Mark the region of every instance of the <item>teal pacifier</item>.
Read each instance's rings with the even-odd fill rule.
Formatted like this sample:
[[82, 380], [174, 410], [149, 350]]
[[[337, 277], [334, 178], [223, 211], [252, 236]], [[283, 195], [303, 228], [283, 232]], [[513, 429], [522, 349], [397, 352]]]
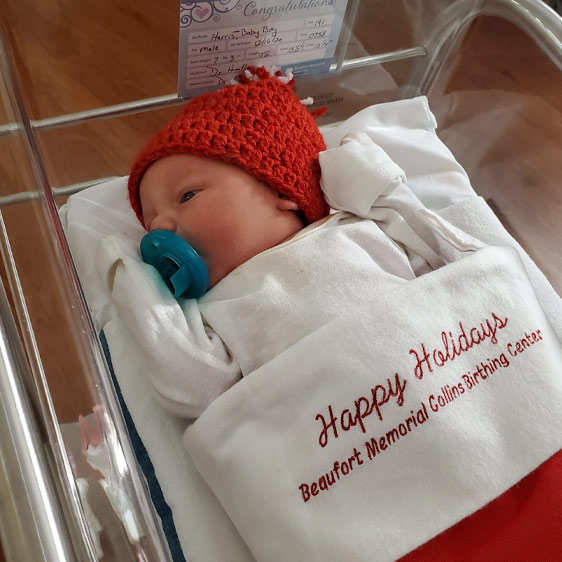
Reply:
[[201, 258], [193, 248], [184, 240], [170, 231], [158, 229], [150, 232], [143, 237], [140, 244], [140, 250], [143, 261], [155, 267], [159, 272], [165, 283], [176, 298], [182, 297], [195, 299], [200, 297], [209, 289], [209, 276], [207, 268]]

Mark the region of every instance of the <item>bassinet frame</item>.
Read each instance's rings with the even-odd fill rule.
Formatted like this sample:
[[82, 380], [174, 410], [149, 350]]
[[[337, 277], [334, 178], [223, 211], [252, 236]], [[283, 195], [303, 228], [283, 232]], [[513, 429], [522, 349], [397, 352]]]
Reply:
[[[97, 560], [94, 545], [72, 471], [44, 372], [43, 364], [26, 307], [26, 296], [21, 288], [20, 276], [30, 274], [16, 268], [10, 237], [0, 215], [2, 256], [9, 280], [9, 293], [14, 303], [11, 307], [4, 285], [0, 291], [0, 454], [5, 460], [0, 484], [5, 512], [2, 521], [13, 520], [13, 525], [2, 524], [2, 538], [7, 555], [28, 559], [56, 561]], [[144, 535], [143, 539], [130, 547], [135, 556], [142, 560], [170, 560], [145, 484], [139, 474], [97, 335], [89, 314], [57, 214], [55, 197], [72, 193], [109, 178], [102, 178], [63, 187], [49, 187], [35, 140], [35, 134], [41, 131], [77, 125], [96, 120], [113, 118], [179, 104], [184, 100], [173, 94], [38, 120], [29, 120], [20, 96], [12, 58], [5, 45], [0, 42], [0, 68], [4, 77], [13, 121], [0, 126], [0, 136], [20, 137], [25, 144], [34, 183], [32, 189], [0, 196], [0, 207], [19, 203], [39, 205], [49, 227], [49, 242], [54, 246], [64, 302], [69, 317], [82, 334], [75, 344], [84, 356], [84, 377], [92, 381], [90, 390], [110, 416], [107, 441], [111, 443], [115, 477], [128, 495]], [[516, 24], [536, 42], [560, 70], [562, 70], [562, 19], [539, 0], [456, 0], [440, 16], [421, 46], [355, 59], [338, 61], [330, 71], [336, 72], [410, 58], [416, 59], [410, 78], [399, 94], [403, 98], [427, 93], [437, 78], [448, 56], [475, 18], [484, 15], [498, 16]]]

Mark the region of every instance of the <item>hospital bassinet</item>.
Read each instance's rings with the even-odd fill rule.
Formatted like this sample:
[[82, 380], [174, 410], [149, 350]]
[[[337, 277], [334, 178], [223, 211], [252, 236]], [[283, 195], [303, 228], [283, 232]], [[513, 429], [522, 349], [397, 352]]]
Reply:
[[[0, 433], [1, 469], [2, 543], [9, 560], [171, 560], [169, 548], [135, 456], [96, 330], [91, 319], [57, 213], [69, 194], [108, 178], [126, 174], [132, 158], [151, 132], [173, 115], [180, 100], [171, 92], [175, 79], [177, 6], [147, 2], [128, 7], [116, 2], [101, 7], [83, 2], [48, 8], [7, 1], [2, 16], [0, 136], [1, 239], [4, 290], [0, 298], [2, 339], [0, 369], [2, 429]], [[324, 123], [339, 121], [373, 103], [426, 94], [437, 117], [440, 135], [467, 171], [476, 191], [484, 196], [509, 231], [523, 245], [560, 293], [562, 286], [562, 203], [559, 183], [562, 172], [562, 19], [540, 0], [410, 0], [382, 2], [363, 0], [348, 2], [347, 19], [330, 77], [300, 81], [298, 93], [315, 95], [319, 104], [330, 108]], [[88, 472], [80, 458], [78, 417], [90, 413], [101, 404], [103, 432], [111, 457], [111, 478]], [[49, 28], [78, 43], [74, 52], [64, 50], [65, 41], [52, 44], [40, 34]], [[114, 56], [96, 61], [96, 46], [105, 41]], [[37, 67], [34, 48], [49, 62], [49, 69]], [[158, 44], [166, 60], [156, 60], [150, 51]], [[71, 95], [83, 86], [91, 93], [79, 100]], [[74, 75], [70, 74], [64, 59], [75, 60]], [[54, 114], [45, 108], [49, 100], [61, 109]], [[28, 34], [35, 34], [38, 42], [26, 44]]]

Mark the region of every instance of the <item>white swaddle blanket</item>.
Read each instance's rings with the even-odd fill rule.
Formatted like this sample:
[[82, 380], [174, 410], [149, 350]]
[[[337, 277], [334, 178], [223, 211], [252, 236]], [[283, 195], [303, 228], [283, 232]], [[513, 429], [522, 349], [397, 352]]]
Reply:
[[[136, 426], [150, 453], [165, 496], [172, 507], [180, 541], [189, 560], [224, 560], [227, 551], [229, 560], [251, 560], [252, 556], [241, 541], [214, 497], [194, 471], [191, 458], [170, 462], [170, 454], [180, 457], [178, 446], [185, 423], [178, 420], [167, 420], [167, 416], [149, 393], [143, 358], [144, 350], [140, 350], [133, 335], [125, 329], [108, 297], [106, 286], [95, 281], [97, 274], [93, 268], [91, 240], [101, 232], [124, 232], [126, 237], [137, 241], [143, 233], [124, 201], [124, 186], [121, 182], [117, 195], [123, 199], [116, 204], [109, 193], [116, 188], [110, 185], [105, 191], [108, 205], [101, 214], [92, 215], [92, 209], [99, 207], [99, 199], [89, 199], [86, 194], [77, 195], [69, 206], [67, 231], [81, 277], [86, 284], [85, 289], [97, 326], [105, 329], [118, 380]], [[325, 136], [329, 147], [336, 147], [344, 134], [352, 130], [364, 130], [382, 146], [391, 157], [407, 170], [410, 184], [425, 204], [439, 211], [452, 221], [489, 242], [515, 244], [482, 200], [473, 196], [465, 173], [435, 135], [435, 124], [424, 97], [368, 108], [338, 127], [327, 132]], [[550, 317], [555, 318], [559, 312], [557, 296], [531, 261], [524, 255], [525, 263], [542, 303], [550, 303]], [[90, 216], [97, 216], [105, 224], [103, 229], [91, 226]]]

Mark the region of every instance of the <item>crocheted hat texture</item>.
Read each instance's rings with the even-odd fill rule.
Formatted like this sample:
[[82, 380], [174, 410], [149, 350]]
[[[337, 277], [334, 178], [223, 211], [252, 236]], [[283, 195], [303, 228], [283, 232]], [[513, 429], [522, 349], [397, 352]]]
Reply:
[[190, 154], [218, 159], [237, 166], [268, 184], [288, 199], [296, 203], [309, 222], [313, 222], [328, 214], [329, 209], [320, 187], [320, 169], [317, 154], [327, 147], [311, 115], [290, 88], [294, 80], [282, 82], [278, 72], [275, 78], [261, 67], [254, 75], [247, 73], [242, 84], [225, 87], [221, 90], [193, 98], [165, 128], [158, 132], [140, 153], [132, 167], [128, 184], [130, 204], [144, 227], [139, 191], [140, 182], [148, 167], [157, 160], [172, 154]]

